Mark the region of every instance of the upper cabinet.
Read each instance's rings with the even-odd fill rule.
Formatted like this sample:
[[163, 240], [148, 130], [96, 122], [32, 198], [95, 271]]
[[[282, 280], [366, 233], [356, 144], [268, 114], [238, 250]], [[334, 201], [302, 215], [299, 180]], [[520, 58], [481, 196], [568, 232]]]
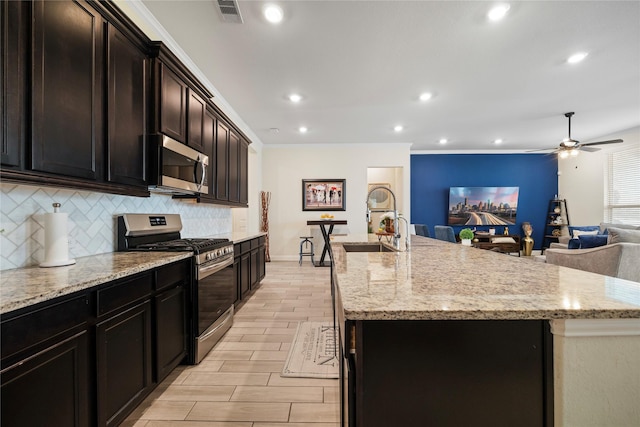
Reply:
[[99, 13], [84, 1], [33, 1], [32, 39], [33, 43], [32, 114], [32, 127], [31, 164], [32, 170], [94, 180], [98, 179], [102, 171], [103, 149], [103, 91], [102, 87], [103, 59], [103, 21]]
[[149, 136], [163, 134], [209, 156], [209, 194], [197, 197], [198, 201], [233, 206], [247, 206], [248, 139], [210, 99], [214, 96], [162, 42], [153, 42], [111, 1], [79, 0], [0, 1], [0, 90], [0, 179], [9, 182], [62, 187], [136, 196], [149, 196]]
[[187, 114], [187, 96], [188, 88], [186, 84], [180, 77], [164, 64], [160, 63], [158, 69], [160, 88], [160, 97], [156, 104], [160, 116], [159, 131], [182, 143], [186, 143], [187, 137], [187, 130], [186, 126]]
[[112, 26], [108, 26], [108, 88], [107, 103], [108, 107], [107, 124], [107, 181], [135, 186], [146, 187], [148, 183], [147, 168], [148, 161], [147, 156], [148, 63], [147, 55], [135, 43], [119, 30]]
[[137, 196], [148, 196], [146, 164], [147, 106], [147, 45], [149, 41], [111, 2], [57, 1], [36, 0], [31, 2], [3, 2], [2, 6], [3, 122], [11, 124], [2, 130], [2, 164], [0, 178], [7, 181], [55, 186]]

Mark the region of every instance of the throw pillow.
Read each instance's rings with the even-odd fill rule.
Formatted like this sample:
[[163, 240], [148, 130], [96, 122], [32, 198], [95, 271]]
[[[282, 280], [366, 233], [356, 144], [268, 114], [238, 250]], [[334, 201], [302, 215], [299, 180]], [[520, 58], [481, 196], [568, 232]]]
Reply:
[[578, 230], [574, 230], [573, 233], [573, 237], [576, 238], [577, 238], [582, 235], [597, 235], [599, 231], [597, 230], [588, 231]]
[[612, 227], [614, 228], [625, 229], [640, 230], [640, 226], [639, 226], [624, 224], [606, 223], [602, 222], [599, 226], [600, 230], [600, 234], [608, 234], [608, 228]]
[[581, 247], [579, 238], [573, 238], [568, 241], [567, 246], [568, 249], [580, 249]]
[[496, 237], [491, 239], [491, 243], [516, 243], [514, 238], [508, 237]]
[[600, 230], [599, 226], [568, 226], [569, 234], [572, 238], [577, 238], [581, 231], [582, 232], [591, 232], [595, 231], [595, 233], [589, 233], [592, 234], [598, 234], [599, 230]]
[[584, 249], [598, 247], [607, 245], [608, 239], [608, 235], [580, 235], [578, 239], [580, 244], [580, 249]]
[[621, 229], [619, 228], [610, 227], [608, 229], [610, 238], [609, 242], [610, 244], [615, 243], [625, 242], [632, 243], [640, 243], [640, 230]]

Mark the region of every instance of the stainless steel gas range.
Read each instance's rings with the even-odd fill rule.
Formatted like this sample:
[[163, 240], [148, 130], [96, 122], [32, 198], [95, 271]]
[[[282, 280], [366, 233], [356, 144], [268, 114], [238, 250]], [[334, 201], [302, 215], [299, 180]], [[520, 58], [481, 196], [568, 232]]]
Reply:
[[200, 362], [232, 325], [236, 289], [233, 271], [233, 243], [226, 239], [204, 238], [181, 238], [182, 223], [179, 214], [125, 214], [118, 217], [118, 251], [134, 250], [139, 251], [190, 251], [194, 253], [194, 280], [190, 290], [192, 306], [190, 310], [190, 348], [189, 363], [196, 364]]

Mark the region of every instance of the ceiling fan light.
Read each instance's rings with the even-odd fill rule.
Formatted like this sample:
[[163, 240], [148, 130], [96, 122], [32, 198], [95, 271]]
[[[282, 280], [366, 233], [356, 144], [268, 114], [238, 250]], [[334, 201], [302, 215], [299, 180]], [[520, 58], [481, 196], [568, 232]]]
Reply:
[[569, 152], [570, 156], [575, 157], [579, 154], [579, 150], [577, 149], [573, 149], [569, 150]]
[[559, 153], [559, 157], [562, 159], [566, 159], [569, 155], [569, 154], [568, 150], [564, 150]]

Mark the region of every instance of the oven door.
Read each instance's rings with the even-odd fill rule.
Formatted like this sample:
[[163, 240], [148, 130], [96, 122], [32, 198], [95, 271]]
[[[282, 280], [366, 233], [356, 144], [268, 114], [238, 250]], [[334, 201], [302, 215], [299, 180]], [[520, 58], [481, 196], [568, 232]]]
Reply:
[[211, 263], [198, 266], [196, 286], [197, 302], [197, 333], [195, 339], [195, 363], [199, 363], [202, 359], [211, 349], [231, 326], [233, 317], [233, 307], [235, 291], [235, 283], [233, 271], [233, 252]]

